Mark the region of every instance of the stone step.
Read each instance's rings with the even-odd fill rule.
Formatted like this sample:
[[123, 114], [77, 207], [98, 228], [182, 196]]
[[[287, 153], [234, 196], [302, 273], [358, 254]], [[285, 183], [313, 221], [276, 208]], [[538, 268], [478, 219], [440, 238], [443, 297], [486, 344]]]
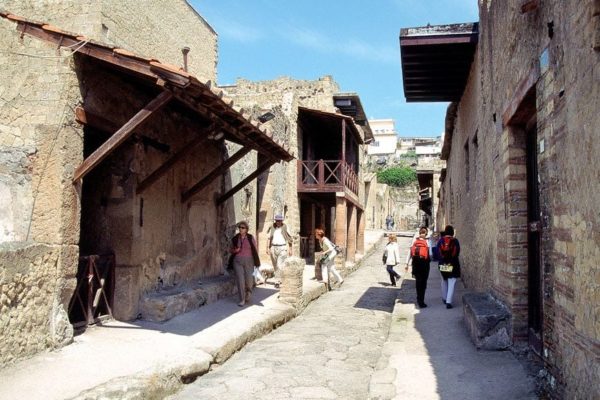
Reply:
[[231, 276], [218, 276], [220, 277], [206, 278], [199, 283], [182, 287], [177, 287], [147, 294], [142, 299], [140, 305], [141, 315], [143, 320], [155, 322], [164, 322], [176, 316], [196, 309], [206, 304], [213, 303], [220, 299], [231, 296], [237, 292], [234, 280]]
[[462, 298], [463, 302], [464, 320], [471, 339], [478, 349], [489, 350], [505, 350], [512, 344], [510, 335], [512, 322], [510, 313], [504, 305], [497, 301], [489, 293], [465, 293]]

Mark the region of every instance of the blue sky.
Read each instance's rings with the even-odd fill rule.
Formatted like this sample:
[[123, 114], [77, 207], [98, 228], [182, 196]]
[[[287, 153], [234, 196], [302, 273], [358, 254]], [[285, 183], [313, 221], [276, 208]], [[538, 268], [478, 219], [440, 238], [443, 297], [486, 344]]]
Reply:
[[443, 131], [446, 103], [406, 103], [403, 95], [399, 43], [399, 28], [417, 26], [478, 21], [477, 0], [256, 0], [189, 0], [192, 5], [219, 34], [218, 84], [222, 85], [234, 83], [237, 77], [253, 80], [268, 80], [283, 76], [311, 80], [331, 74], [343, 92], [358, 92], [369, 119], [393, 118], [396, 122], [396, 128], [401, 136], [438, 136]]

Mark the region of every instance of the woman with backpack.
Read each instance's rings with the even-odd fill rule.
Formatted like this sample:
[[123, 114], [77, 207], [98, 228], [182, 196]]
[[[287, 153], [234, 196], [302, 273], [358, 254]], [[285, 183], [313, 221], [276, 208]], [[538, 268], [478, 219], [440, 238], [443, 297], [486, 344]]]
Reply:
[[454, 236], [454, 228], [449, 224], [442, 233], [442, 237], [437, 244], [437, 251], [439, 258], [439, 268], [442, 278], [441, 284], [442, 300], [448, 310], [453, 308], [452, 303], [456, 281], [461, 275], [459, 258], [460, 248], [459, 241]]
[[412, 261], [412, 274], [416, 281], [417, 303], [420, 308], [426, 308], [427, 306], [424, 301], [430, 269], [430, 251], [429, 242], [427, 238], [428, 230], [426, 227], [420, 227], [418, 237], [413, 238], [407, 260], [406, 265], [407, 270], [411, 259]]
[[388, 237], [388, 243], [384, 250], [383, 258], [383, 262], [386, 266], [386, 269], [389, 275], [392, 286], [396, 287], [396, 279], [400, 279], [401, 275], [396, 272], [393, 268], [400, 262], [399, 248], [397, 242], [397, 236], [394, 234], [390, 234]]
[[335, 267], [334, 263], [337, 253], [335, 249], [335, 245], [326, 237], [323, 229], [317, 228], [315, 231], [315, 237], [318, 239], [322, 252], [320, 261], [323, 281], [324, 281], [329, 289], [331, 288], [329, 281], [329, 273], [331, 272], [335, 277], [337, 282], [341, 285], [344, 281], [341, 275]]

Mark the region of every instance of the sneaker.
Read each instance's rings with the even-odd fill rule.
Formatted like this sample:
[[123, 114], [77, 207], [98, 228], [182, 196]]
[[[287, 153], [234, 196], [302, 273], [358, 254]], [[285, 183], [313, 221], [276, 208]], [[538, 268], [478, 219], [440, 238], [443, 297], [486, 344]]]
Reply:
[[245, 302], [241, 301], [243, 302], [239, 302], [237, 305], [240, 307], [243, 307], [245, 304]]
[[452, 309], [453, 307], [451, 303], [446, 303], [446, 309]]
[[419, 306], [419, 308], [426, 308], [427, 306], [428, 305], [424, 303], [420, 303]]
[[342, 285], [344, 283], [344, 279], [343, 279], [339, 281], [339, 285]]

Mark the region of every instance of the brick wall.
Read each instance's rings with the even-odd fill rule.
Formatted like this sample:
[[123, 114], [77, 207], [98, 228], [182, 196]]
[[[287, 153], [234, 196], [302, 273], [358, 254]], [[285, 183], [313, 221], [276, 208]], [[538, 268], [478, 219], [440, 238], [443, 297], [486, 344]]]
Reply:
[[[542, 357], [547, 369], [546, 387], [553, 398], [594, 398], [600, 395], [599, 373], [600, 339], [599, 273], [596, 265], [600, 250], [600, 235], [596, 228], [600, 222], [597, 206], [600, 202], [600, 192], [593, 183], [600, 177], [598, 129], [600, 121], [600, 54], [593, 49], [599, 26], [594, 1], [566, 2], [556, 0], [541, 2], [537, 10], [522, 14], [519, 1], [504, 2], [480, 1], [480, 32], [479, 43], [465, 92], [459, 104], [445, 181], [440, 191], [444, 217], [457, 228], [457, 235], [462, 244], [463, 279], [468, 289], [489, 291], [508, 305], [513, 315], [513, 338], [516, 345], [526, 342], [528, 330], [527, 190], [525, 160], [525, 132], [522, 127], [509, 123], [519, 99], [519, 84], [534, 76], [531, 87], [535, 90], [536, 138], [538, 163], [541, 233], [543, 333]], [[469, 181], [467, 190], [467, 148], [469, 153]]]

